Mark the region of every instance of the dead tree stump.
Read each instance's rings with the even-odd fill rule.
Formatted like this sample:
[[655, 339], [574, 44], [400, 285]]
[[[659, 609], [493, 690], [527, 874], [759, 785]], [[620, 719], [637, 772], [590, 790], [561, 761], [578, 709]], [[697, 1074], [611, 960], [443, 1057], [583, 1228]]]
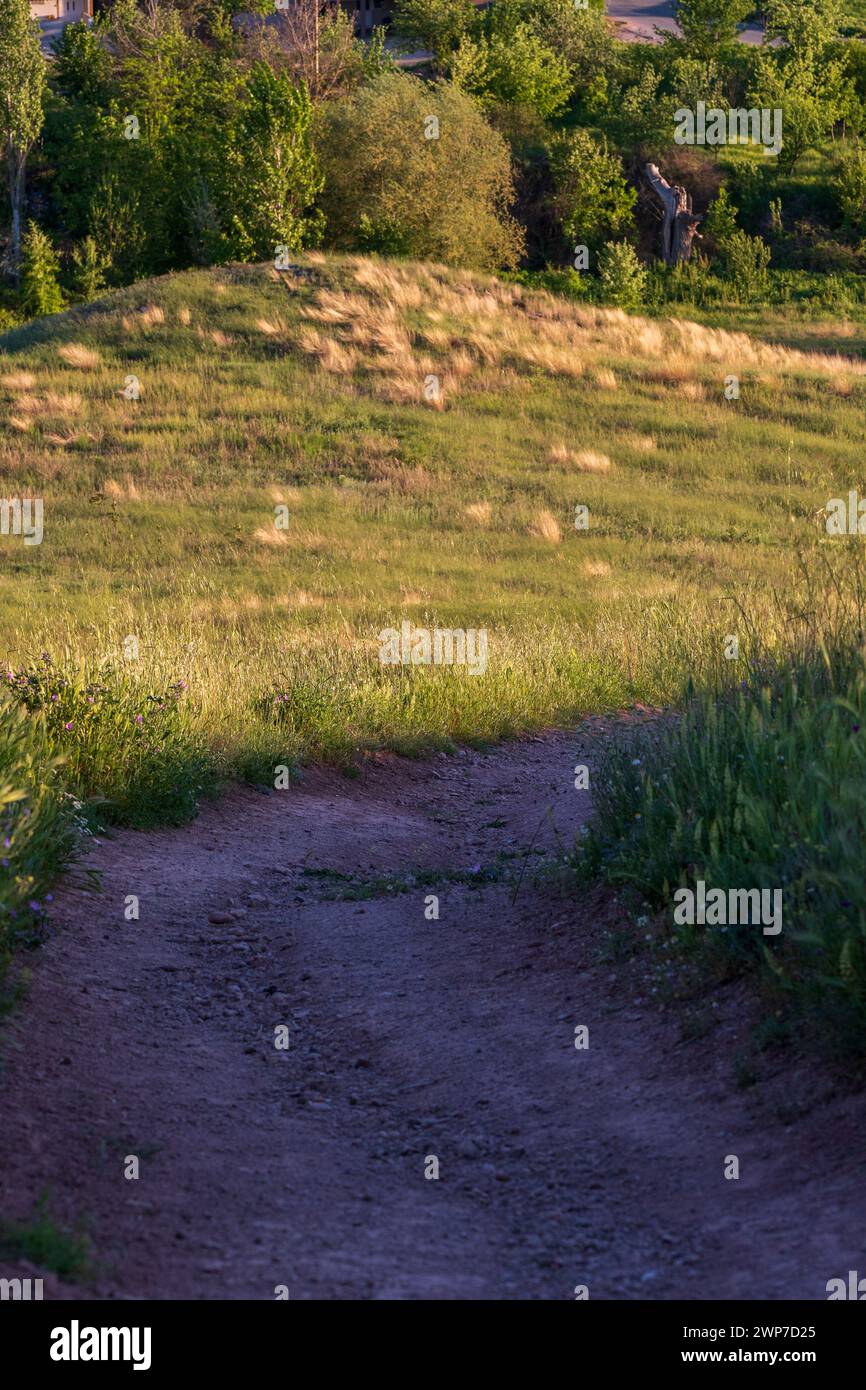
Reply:
[[696, 231], [702, 216], [693, 214], [690, 195], [681, 186], [671, 186], [664, 178], [655, 164], [648, 164], [645, 171], [647, 179], [663, 205], [664, 217], [662, 232], [662, 252], [666, 265], [673, 266], [690, 258], [693, 239], [701, 235]]

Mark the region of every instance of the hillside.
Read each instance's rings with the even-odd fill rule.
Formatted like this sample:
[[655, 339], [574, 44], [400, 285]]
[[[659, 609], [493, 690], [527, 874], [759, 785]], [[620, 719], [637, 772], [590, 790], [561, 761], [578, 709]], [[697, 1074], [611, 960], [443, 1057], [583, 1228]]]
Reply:
[[[731, 619], [730, 592], [764, 594], [789, 564], [792, 543], [812, 537], [818, 510], [857, 481], [866, 380], [860, 360], [802, 353], [679, 321], [658, 322], [575, 305], [490, 279], [426, 266], [312, 255], [291, 272], [239, 266], [155, 280], [5, 336], [0, 374], [4, 492], [44, 498], [44, 541], [34, 546], [5, 535], [6, 565], [0, 583], [0, 643], [11, 663], [27, 662], [43, 649], [120, 662], [126, 678], [190, 682], [190, 716], [211, 742], [263, 776], [274, 760], [309, 752], [347, 756], [364, 743], [409, 746], [453, 737], [492, 736], [591, 708], [666, 699], [703, 659], [714, 660]], [[410, 698], [404, 672], [378, 665], [377, 633], [403, 620], [491, 630], [486, 678], [414, 669]], [[275, 732], [270, 694], [288, 682], [309, 692]], [[125, 637], [137, 637], [139, 661], [122, 663]], [[738, 376], [740, 399], [725, 400], [725, 380]], [[578, 505], [588, 507], [587, 530], [574, 529]]]

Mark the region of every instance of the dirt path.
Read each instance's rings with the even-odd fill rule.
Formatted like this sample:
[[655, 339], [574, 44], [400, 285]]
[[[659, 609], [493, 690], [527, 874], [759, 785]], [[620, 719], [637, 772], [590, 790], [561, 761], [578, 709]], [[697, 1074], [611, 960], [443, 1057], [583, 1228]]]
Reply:
[[[737, 1091], [732, 1066], [745, 1010], [741, 985], [714, 992], [711, 1030], [687, 1045], [677, 1007], [662, 1009], [634, 963], [612, 965], [602, 950], [613, 910], [605, 898], [533, 882], [533, 867], [570, 841], [589, 804], [572, 786], [579, 736], [554, 734], [495, 750], [418, 763], [376, 759], [358, 782], [318, 772], [289, 793], [236, 791], [177, 832], [124, 833], [93, 851], [105, 888], [97, 899], [67, 888], [59, 898], [55, 935], [36, 962], [31, 996], [5, 1027], [0, 1144], [4, 1218], [25, 1219], [44, 1190], [57, 1220], [85, 1224], [96, 1266], [87, 1297], [271, 1298], [285, 1284], [292, 1298], [570, 1298], [579, 1283], [595, 1297], [822, 1298], [827, 1279], [864, 1265], [863, 1104], [810, 1064], [767, 1062], [759, 1086]], [[140, 898], [140, 921], [123, 920], [127, 895]], [[126, 1155], [140, 1157], [140, 1179], [123, 1178]], [[740, 1181], [722, 1176], [728, 1154], [740, 1159]], [[574, 1049], [574, 1029], [589, 1026], [589, 1050]], [[274, 1028], [288, 1025], [289, 1050], [274, 1048]], [[425, 919], [425, 898], [439, 896], [439, 920]], [[527, 873], [514, 901], [514, 880], [531, 844]], [[439, 1159], [439, 1180], [424, 1178], [430, 1155]], [[50, 1279], [47, 1292], [70, 1294]]]

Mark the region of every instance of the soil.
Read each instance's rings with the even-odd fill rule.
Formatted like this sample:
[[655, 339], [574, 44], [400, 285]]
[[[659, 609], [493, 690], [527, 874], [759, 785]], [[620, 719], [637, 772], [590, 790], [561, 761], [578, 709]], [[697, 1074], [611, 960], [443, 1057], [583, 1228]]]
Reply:
[[[762, 1006], [747, 982], [713, 987], [698, 999], [665, 1001], [644, 951], [624, 956], [616, 944], [642, 935], [606, 890], [580, 890], [551, 871], [590, 811], [589, 792], [574, 790], [574, 763], [593, 757], [605, 725], [422, 762], [372, 757], [357, 780], [317, 770], [286, 792], [232, 791], [183, 829], [100, 838], [87, 861], [103, 876], [98, 897], [66, 884], [58, 894], [51, 938], [35, 957], [29, 996], [4, 1024], [0, 1141], [3, 1219], [29, 1221], [42, 1193], [55, 1222], [87, 1232], [92, 1269], [74, 1285], [7, 1259], [0, 1276], [43, 1274], [46, 1297], [272, 1299], [281, 1285], [293, 1299], [573, 1299], [579, 1285], [594, 1299], [824, 1299], [827, 1280], [866, 1267], [863, 1096], [810, 1055], [750, 1052], [749, 1030]], [[738, 1084], [736, 1060], [744, 1050], [757, 1058], [754, 1085]], [[139, 898], [139, 920], [124, 919], [128, 896]], [[589, 1047], [575, 1048], [575, 1028], [588, 1027]], [[139, 1160], [139, 1179], [124, 1177], [131, 1155]], [[739, 1179], [724, 1177], [731, 1155], [739, 1160]], [[274, 1046], [284, 1024], [289, 1046]]]

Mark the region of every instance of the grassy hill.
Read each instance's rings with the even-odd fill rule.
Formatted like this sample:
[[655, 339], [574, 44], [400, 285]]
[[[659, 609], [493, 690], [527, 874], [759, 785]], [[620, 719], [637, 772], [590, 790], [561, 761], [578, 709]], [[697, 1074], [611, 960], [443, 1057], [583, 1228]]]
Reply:
[[[272, 782], [274, 766], [309, 754], [349, 759], [360, 746], [422, 747], [456, 738], [494, 737], [592, 709], [673, 698], [685, 677], [717, 663], [739, 599], [767, 595], [788, 571], [794, 542], [811, 538], [820, 507], [858, 481], [866, 382], [861, 360], [804, 353], [684, 322], [657, 322], [577, 305], [472, 274], [419, 265], [308, 255], [293, 272], [252, 266], [184, 273], [122, 291], [84, 309], [39, 321], [0, 340], [3, 494], [44, 498], [44, 541], [27, 547], [20, 536], [1, 537], [0, 650], [16, 670], [47, 652], [69, 670], [86, 656], [85, 685], [101, 661], [131, 692], [157, 696], [182, 680], [184, 720], [223, 766]], [[489, 670], [480, 678], [455, 669], [381, 667], [376, 634], [406, 617], [418, 625], [489, 628]], [[94, 748], [82, 760], [82, 792], [101, 787]], [[575, 530], [575, 506], [589, 507], [588, 530]], [[275, 507], [288, 507], [288, 529], [275, 528]], [[724, 397], [730, 375], [739, 377], [739, 400]], [[137, 638], [138, 660], [125, 660], [127, 637]]]

